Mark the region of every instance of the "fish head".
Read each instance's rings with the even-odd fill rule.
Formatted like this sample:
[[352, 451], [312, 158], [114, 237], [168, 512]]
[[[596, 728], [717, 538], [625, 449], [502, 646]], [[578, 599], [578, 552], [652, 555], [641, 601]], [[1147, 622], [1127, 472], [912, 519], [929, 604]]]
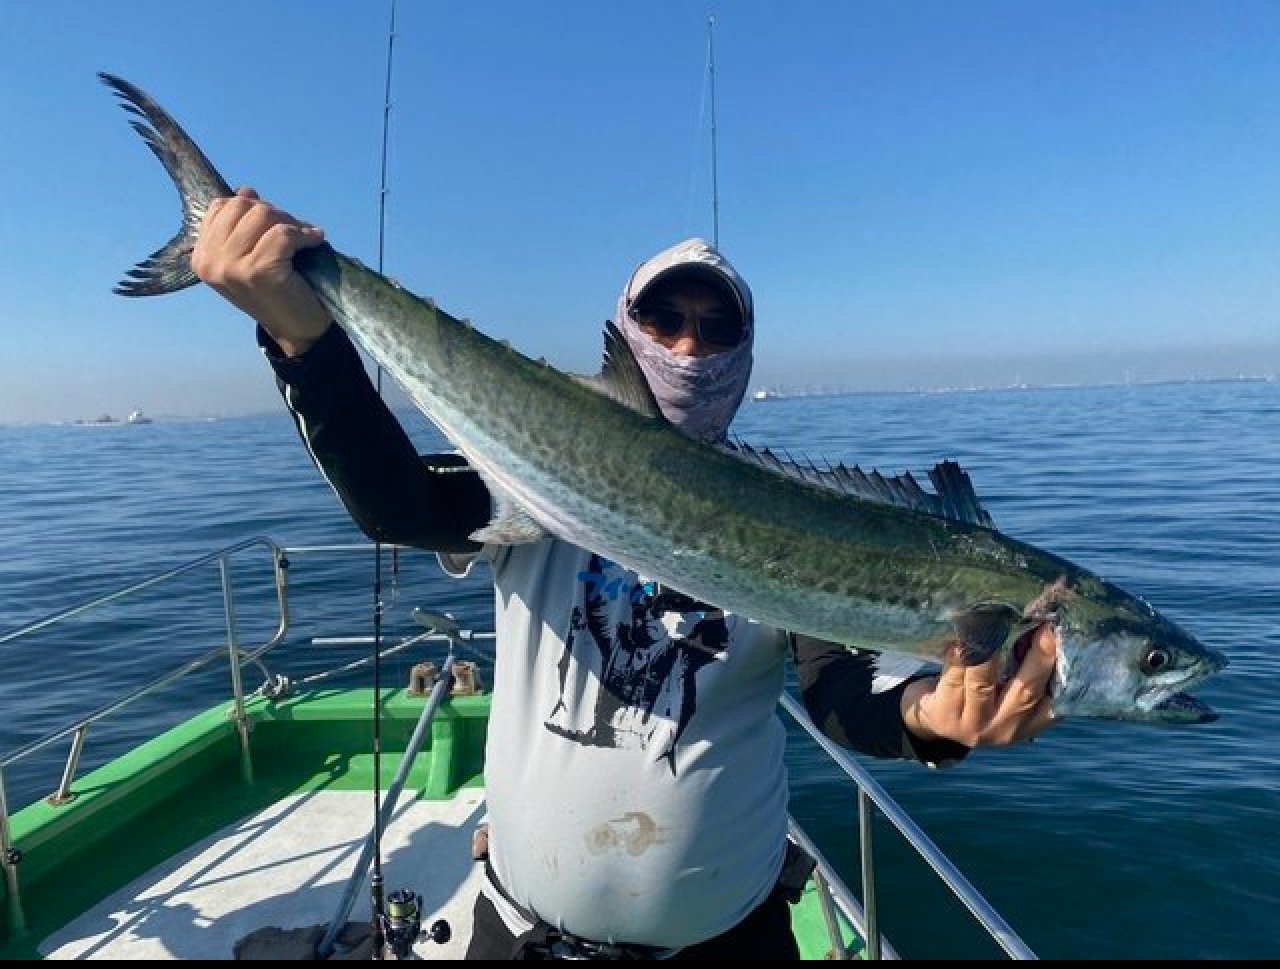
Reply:
[[1058, 634], [1058, 660], [1050, 687], [1055, 715], [1121, 720], [1164, 725], [1212, 722], [1219, 715], [1187, 692], [1228, 665], [1226, 658], [1141, 602], [1140, 608], [1100, 613], [1090, 609], [1061, 608], [1053, 620]]

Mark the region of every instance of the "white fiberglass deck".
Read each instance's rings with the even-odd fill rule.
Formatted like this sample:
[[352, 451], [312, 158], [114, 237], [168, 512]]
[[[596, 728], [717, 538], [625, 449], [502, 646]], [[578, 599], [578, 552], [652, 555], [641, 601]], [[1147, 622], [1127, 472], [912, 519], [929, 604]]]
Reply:
[[[373, 822], [371, 793], [325, 791], [292, 796], [219, 832], [146, 873], [45, 940], [39, 948], [45, 959], [232, 959], [235, 943], [252, 932], [270, 925], [285, 929], [329, 924]], [[444, 946], [420, 940], [416, 950], [426, 958], [461, 958], [470, 932], [472, 905], [482, 877], [481, 867], [471, 860], [471, 835], [484, 814], [482, 789], [465, 789], [449, 802], [402, 799], [395, 818], [384, 833], [382, 854], [385, 890], [410, 889], [422, 895], [423, 928], [442, 916], [450, 923], [454, 938]], [[367, 876], [361, 883], [350, 920], [369, 920], [370, 904]]]

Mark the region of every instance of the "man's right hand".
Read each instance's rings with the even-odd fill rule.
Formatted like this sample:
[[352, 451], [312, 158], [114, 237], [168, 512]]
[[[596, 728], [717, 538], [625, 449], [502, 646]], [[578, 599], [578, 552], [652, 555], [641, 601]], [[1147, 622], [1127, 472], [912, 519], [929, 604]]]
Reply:
[[252, 188], [240, 188], [233, 197], [214, 199], [208, 208], [191, 259], [192, 271], [231, 303], [255, 319], [273, 337], [287, 356], [302, 354], [324, 334], [332, 321], [305, 280], [292, 268], [292, 257], [296, 251], [322, 243], [323, 230], [305, 223], [261, 200]]

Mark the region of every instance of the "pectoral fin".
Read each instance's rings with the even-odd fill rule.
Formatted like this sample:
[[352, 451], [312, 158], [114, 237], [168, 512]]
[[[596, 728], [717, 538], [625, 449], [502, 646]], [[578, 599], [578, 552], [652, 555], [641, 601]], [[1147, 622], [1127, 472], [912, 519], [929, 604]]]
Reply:
[[484, 544], [503, 545], [531, 544], [547, 537], [548, 532], [517, 503], [492, 482], [486, 479], [492, 505], [492, 517], [488, 524], [472, 533], [469, 537], [474, 541]]
[[1025, 627], [1025, 621], [1021, 610], [1007, 603], [997, 602], [981, 602], [956, 613], [952, 618], [957, 640], [962, 648], [962, 662], [966, 665], [975, 665], [987, 661], [1013, 636]]

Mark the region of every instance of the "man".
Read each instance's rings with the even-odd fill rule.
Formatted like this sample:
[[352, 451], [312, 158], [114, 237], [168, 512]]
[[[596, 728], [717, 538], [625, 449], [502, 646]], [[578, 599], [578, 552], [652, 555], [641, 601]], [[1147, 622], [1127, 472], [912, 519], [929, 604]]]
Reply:
[[[489, 495], [483, 483], [451, 455], [420, 457], [373, 389], [351, 344], [291, 267], [293, 253], [323, 236], [245, 190], [211, 205], [191, 262], [197, 274], [260, 324], [259, 337], [304, 440], [357, 523], [373, 538], [435, 549], [446, 569], [458, 573], [483, 558], [494, 573], [497, 644], [486, 770], [491, 852], [468, 957], [478, 958], [575, 954], [693, 958], [796, 958], [786, 897], [778, 882], [787, 855], [784, 732], [775, 712], [789, 648], [795, 658], [807, 708], [830, 736], [865, 753], [937, 763], [959, 759], [974, 745], [1013, 743], [1042, 731], [1052, 720], [1046, 687], [1054, 662], [1054, 636], [1044, 628], [1011, 681], [999, 683], [997, 661], [969, 668], [949, 662], [940, 676], [915, 677], [876, 691], [872, 662], [835, 644], [784, 634], [661, 587], [592, 552], [553, 538], [520, 546], [480, 546], [469, 537], [489, 520]], [[620, 298], [615, 320], [667, 419], [687, 433], [712, 442], [722, 440], [748, 385], [755, 320], [750, 290], [726, 260], [702, 240], [688, 240], [645, 262], [633, 273]]]

